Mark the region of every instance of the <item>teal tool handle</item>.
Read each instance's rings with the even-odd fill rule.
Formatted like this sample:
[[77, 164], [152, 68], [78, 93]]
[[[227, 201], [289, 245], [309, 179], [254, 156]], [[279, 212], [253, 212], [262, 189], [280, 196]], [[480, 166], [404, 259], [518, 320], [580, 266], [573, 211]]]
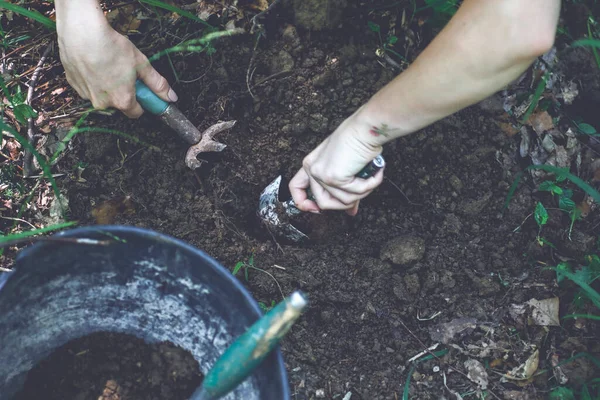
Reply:
[[217, 361], [205, 377], [201, 387], [192, 395], [191, 400], [215, 400], [227, 394], [247, 378], [259, 365], [264, 359], [278, 344], [280, 340], [288, 331], [307, 305], [307, 300], [301, 292], [296, 292], [276, 306], [253, 325], [231, 345]]
[[167, 109], [169, 107], [169, 103], [163, 100], [159, 97], [147, 86], [141, 81], [137, 80], [135, 84], [136, 92], [136, 97], [143, 109], [155, 115], [160, 115], [164, 113]]

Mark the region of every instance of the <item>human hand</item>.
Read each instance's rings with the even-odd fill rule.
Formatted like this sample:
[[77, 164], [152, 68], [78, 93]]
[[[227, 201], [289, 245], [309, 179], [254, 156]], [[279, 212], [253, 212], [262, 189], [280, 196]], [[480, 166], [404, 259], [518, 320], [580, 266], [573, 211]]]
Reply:
[[[337, 129], [303, 160], [303, 166], [289, 183], [289, 189], [296, 205], [301, 211], [319, 212], [326, 209], [335, 210], [345, 210], [348, 214], [353, 216], [357, 214], [360, 200], [369, 195], [383, 181], [383, 170], [378, 171], [374, 176], [366, 179], [355, 177], [356, 174], [381, 153], [381, 146], [372, 143], [367, 139], [371, 128], [368, 124], [361, 122], [356, 114], [344, 121]], [[309, 200], [305, 190], [310, 187], [315, 201]]]
[[76, 22], [71, 18], [58, 26], [60, 57], [66, 72], [67, 80], [83, 99], [90, 99], [95, 108], [103, 109], [113, 107], [121, 111], [130, 118], [137, 118], [144, 113], [135, 96], [135, 82], [138, 77], [155, 93], [165, 101], [177, 101], [177, 96], [168, 83], [150, 64], [146, 56], [137, 49], [129, 39], [112, 29], [102, 14], [84, 15], [80, 14]]

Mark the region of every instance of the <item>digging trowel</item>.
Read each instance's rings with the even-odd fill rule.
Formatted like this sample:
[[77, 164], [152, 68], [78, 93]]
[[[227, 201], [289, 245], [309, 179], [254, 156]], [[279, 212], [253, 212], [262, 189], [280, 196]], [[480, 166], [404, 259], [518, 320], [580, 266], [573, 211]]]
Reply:
[[186, 165], [191, 169], [197, 169], [201, 164], [196, 157], [200, 152], [205, 152], [209, 151], [220, 152], [227, 146], [211, 139], [217, 133], [230, 128], [234, 125], [236, 121], [220, 122], [210, 127], [203, 133], [196, 128], [174, 104], [166, 102], [159, 97], [146, 85], [142, 81], [137, 80], [135, 85], [136, 89], [136, 97], [143, 109], [152, 114], [157, 116], [168, 126], [172, 129], [191, 146], [188, 151], [185, 158]]
[[309, 301], [304, 294], [297, 291], [277, 305], [255, 323], [243, 334], [232, 343], [220, 357], [206, 375], [202, 384], [191, 396], [190, 400], [216, 400], [227, 394], [235, 388], [254, 372], [254, 371], [278, 344], [307, 307]]
[[[292, 225], [289, 221], [291, 217], [298, 215], [303, 212], [297, 208], [293, 199], [281, 202], [279, 199], [279, 193], [282, 177], [278, 176], [275, 180], [268, 185], [262, 192], [259, 201], [258, 213], [260, 217], [265, 223], [271, 232], [284, 237], [295, 242], [299, 242], [308, 239], [308, 236]], [[375, 173], [385, 166], [385, 161], [383, 157], [379, 155], [360, 171], [356, 176], [360, 178], [365, 179], [375, 175]], [[314, 199], [309, 187], [307, 193], [309, 199]]]

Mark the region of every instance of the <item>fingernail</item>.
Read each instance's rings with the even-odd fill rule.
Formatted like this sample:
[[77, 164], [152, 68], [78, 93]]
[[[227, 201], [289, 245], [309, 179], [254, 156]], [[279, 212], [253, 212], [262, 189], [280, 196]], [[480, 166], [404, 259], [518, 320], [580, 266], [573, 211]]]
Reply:
[[320, 214], [322, 213], [318, 210], [309, 210], [311, 213], [316, 214]]
[[176, 102], [178, 100], [178, 96], [177, 95], [174, 91], [173, 89], [169, 89], [168, 96], [169, 100], [173, 102]]

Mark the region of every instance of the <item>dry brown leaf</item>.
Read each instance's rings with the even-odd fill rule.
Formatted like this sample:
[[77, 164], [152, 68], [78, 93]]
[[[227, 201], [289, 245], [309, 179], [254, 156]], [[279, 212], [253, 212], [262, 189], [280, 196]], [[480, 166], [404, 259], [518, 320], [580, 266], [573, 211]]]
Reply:
[[536, 349], [530, 357], [524, 363], [519, 366], [514, 368], [509, 372], [503, 375], [501, 382], [505, 382], [510, 381], [522, 387], [528, 385], [531, 381], [534, 374], [537, 370], [539, 365], [539, 350]]
[[496, 121], [497, 126], [509, 137], [516, 135], [519, 131], [520, 130], [516, 128], [509, 122]]
[[590, 204], [586, 201], [585, 200], [580, 203], [577, 206], [581, 213], [581, 217], [584, 218], [588, 216], [591, 210], [591, 208]]
[[112, 224], [118, 215], [129, 215], [135, 212], [134, 206], [130, 196], [126, 196], [105, 201], [92, 210], [92, 215], [95, 219], [97, 224], [102, 225]]
[[534, 130], [538, 135], [542, 135], [545, 132], [553, 128], [554, 128], [552, 117], [545, 111], [539, 112], [534, 114], [529, 118], [528, 123]]
[[141, 21], [137, 17], [137, 15], [134, 4], [130, 4], [125, 6], [114, 9], [107, 13], [106, 17], [109, 22], [114, 29], [121, 34], [126, 35], [133, 31], [138, 31]]

